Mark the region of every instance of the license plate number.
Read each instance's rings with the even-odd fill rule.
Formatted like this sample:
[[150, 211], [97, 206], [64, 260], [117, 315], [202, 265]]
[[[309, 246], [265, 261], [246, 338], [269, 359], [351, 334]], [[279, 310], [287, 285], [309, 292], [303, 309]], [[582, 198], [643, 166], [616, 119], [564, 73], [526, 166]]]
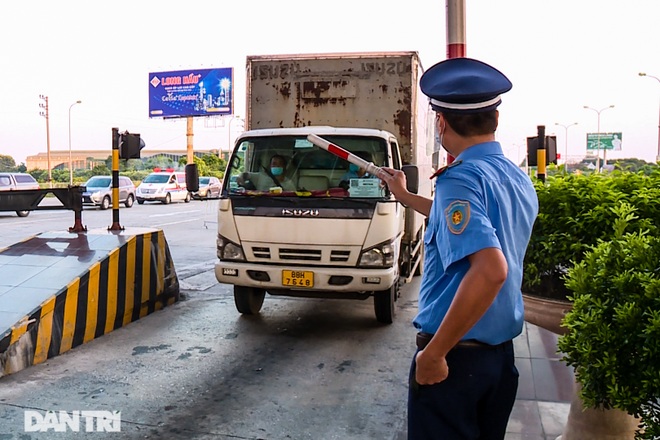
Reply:
[[313, 286], [313, 277], [314, 273], [311, 271], [302, 271], [282, 270], [282, 285], [286, 286], [312, 288]]

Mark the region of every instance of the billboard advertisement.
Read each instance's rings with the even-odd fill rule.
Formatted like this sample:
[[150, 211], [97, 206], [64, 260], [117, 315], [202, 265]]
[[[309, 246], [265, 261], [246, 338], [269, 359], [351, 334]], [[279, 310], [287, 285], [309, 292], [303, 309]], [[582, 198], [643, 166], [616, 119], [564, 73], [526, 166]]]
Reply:
[[149, 117], [177, 117], [200, 116], [229, 115], [233, 114], [233, 68], [217, 68], [215, 69], [203, 69], [149, 73]]
[[622, 151], [622, 132], [614, 133], [587, 133], [587, 150], [605, 150]]

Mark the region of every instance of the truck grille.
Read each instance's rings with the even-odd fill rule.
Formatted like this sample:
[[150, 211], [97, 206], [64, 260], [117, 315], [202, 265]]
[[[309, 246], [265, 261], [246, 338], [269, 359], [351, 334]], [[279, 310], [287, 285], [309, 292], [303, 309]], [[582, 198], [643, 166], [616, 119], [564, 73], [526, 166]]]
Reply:
[[295, 262], [306, 263], [314, 262], [323, 263], [345, 263], [349, 262], [351, 254], [351, 250], [339, 249], [330, 249], [328, 259], [324, 262], [323, 249], [307, 249], [285, 248], [275, 248], [251, 246], [253, 257], [258, 260], [273, 260], [273, 255], [275, 255], [276, 261], [283, 261], [291, 263]]

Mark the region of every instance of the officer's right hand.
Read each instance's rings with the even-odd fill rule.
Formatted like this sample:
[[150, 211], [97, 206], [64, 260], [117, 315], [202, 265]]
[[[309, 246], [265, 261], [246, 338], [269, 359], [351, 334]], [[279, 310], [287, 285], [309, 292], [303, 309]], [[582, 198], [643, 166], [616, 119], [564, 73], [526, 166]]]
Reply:
[[420, 350], [416, 356], [416, 364], [415, 379], [418, 384], [423, 385], [431, 385], [442, 382], [447, 378], [449, 373], [447, 361], [445, 357], [435, 357], [430, 351]]
[[407, 192], [407, 183], [405, 175], [403, 171], [390, 168], [386, 167], [381, 168], [387, 173], [388, 177], [380, 179], [386, 183], [391, 193], [398, 199]]

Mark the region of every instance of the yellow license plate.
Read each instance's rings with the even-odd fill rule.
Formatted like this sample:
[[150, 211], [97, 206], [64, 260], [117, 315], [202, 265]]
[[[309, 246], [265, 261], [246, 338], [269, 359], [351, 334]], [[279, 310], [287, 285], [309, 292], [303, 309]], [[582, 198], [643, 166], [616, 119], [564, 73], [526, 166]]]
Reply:
[[314, 283], [313, 271], [302, 271], [282, 270], [282, 286], [302, 287], [309, 288], [313, 287]]

